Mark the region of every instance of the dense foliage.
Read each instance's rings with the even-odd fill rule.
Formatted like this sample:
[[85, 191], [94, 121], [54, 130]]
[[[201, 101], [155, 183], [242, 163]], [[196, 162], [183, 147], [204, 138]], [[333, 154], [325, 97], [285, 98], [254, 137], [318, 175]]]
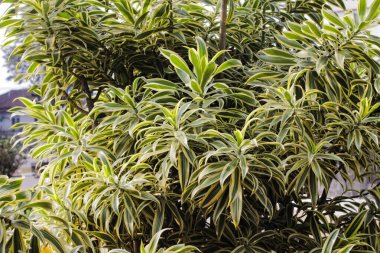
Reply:
[[[344, 4], [339, 1], [310, 0], [278, 1], [252, 0], [228, 1], [227, 15], [220, 15], [220, 1], [181, 0], [112, 0], [108, 1], [92, 0], [8, 0], [12, 5], [0, 24], [8, 29], [9, 41], [25, 36], [24, 42], [13, 51], [31, 64], [26, 75], [44, 75], [43, 82], [31, 89], [41, 97], [41, 101], [21, 100], [26, 106], [14, 108], [13, 112], [34, 117], [36, 122], [16, 125], [25, 127], [18, 140], [37, 158], [50, 160], [41, 170], [41, 178], [34, 197], [23, 201], [20, 205], [31, 205], [37, 201], [51, 201], [52, 208], [33, 207], [16, 217], [1, 215], [2, 220], [22, 219], [33, 225], [20, 228], [2, 222], [9, 232], [0, 244], [35, 252], [45, 243], [59, 252], [98, 252], [103, 248], [116, 252], [297, 252], [380, 252], [380, 190], [378, 185], [380, 93], [380, 39], [367, 31], [379, 22], [380, 0], [375, 0], [367, 10], [366, 0], [360, 0], [357, 14], [349, 13], [340, 19], [331, 9], [332, 5], [343, 10]], [[360, 189], [351, 197], [331, 197], [329, 190], [333, 180], [339, 180], [347, 191], [351, 191], [351, 181], [367, 179], [371, 182], [370, 189]], [[226, 17], [226, 50], [219, 50], [219, 39], [225, 39], [219, 16]]]
[[0, 138], [0, 175], [3, 175], [12, 176], [14, 172], [18, 169], [22, 162], [24, 158], [24, 156], [23, 155], [19, 153], [20, 148], [14, 147], [12, 147], [12, 141], [8, 139], [4, 139]]

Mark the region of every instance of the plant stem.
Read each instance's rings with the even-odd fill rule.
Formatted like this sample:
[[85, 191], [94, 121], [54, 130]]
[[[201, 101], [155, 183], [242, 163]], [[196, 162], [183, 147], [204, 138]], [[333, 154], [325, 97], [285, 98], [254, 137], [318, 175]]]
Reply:
[[[219, 49], [220, 50], [225, 50], [226, 48], [226, 29], [227, 11], [227, 6], [228, 0], [221, 0], [221, 5], [220, 22]], [[222, 54], [219, 59], [220, 62], [224, 62], [224, 54]]]

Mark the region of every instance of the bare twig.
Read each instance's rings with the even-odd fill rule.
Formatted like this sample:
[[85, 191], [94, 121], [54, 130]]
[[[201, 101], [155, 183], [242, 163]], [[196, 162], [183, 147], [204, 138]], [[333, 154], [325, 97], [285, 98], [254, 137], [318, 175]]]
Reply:
[[79, 111], [87, 115], [88, 113], [89, 115], [89, 112], [85, 110], [78, 105], [76, 103], [65, 90], [61, 89], [61, 91], [72, 106], [73, 106]]

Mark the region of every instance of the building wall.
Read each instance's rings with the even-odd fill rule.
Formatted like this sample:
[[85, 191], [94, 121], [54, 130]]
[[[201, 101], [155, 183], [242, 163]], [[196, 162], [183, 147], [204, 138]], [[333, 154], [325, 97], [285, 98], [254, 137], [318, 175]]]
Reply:
[[34, 119], [28, 116], [23, 115], [11, 117], [11, 113], [7, 112], [0, 112], [0, 131], [6, 131], [4, 132], [13, 131], [17, 131], [16, 129], [12, 129], [11, 126], [16, 123], [21, 122], [34, 122]]
[[6, 112], [0, 112], [0, 131], [4, 131], [9, 130], [11, 125], [10, 114]]

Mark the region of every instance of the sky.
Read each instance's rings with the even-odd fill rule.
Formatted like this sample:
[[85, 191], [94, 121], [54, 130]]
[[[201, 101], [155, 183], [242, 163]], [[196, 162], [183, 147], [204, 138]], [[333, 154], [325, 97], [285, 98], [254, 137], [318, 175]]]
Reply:
[[[24, 88], [28, 86], [28, 84], [18, 84], [12, 81], [6, 80], [7, 74], [7, 70], [4, 65], [7, 63], [3, 57], [3, 53], [1, 49], [0, 52], [0, 95], [10, 90], [11, 89], [19, 89]], [[347, 5], [347, 9], [355, 8], [357, 4], [357, 0], [348, 0], [346, 1], [345, 1]], [[2, 16], [7, 9], [9, 5], [10, 4], [0, 4], [0, 16]], [[5, 30], [4, 29], [0, 29], [0, 45], [2, 45], [5, 39], [4, 34]], [[373, 28], [371, 29], [373, 34], [380, 36], [380, 30], [378, 26], [377, 28]], [[368, 0], [367, 2], [369, 6], [372, 1], [373, 0]]]
[[[27, 84], [16, 84], [16, 83], [12, 81], [6, 80], [7, 75], [8, 76], [6, 67], [4, 66], [6, 63], [5, 59], [3, 57], [3, 52], [4, 51], [0, 50], [0, 95], [10, 90], [11, 89], [19, 89], [27, 87]], [[2, 16], [7, 9], [9, 5], [10, 4], [1, 4], [0, 7], [0, 16]], [[0, 29], [0, 45], [2, 45], [5, 39], [4, 33], [6, 29]]]

